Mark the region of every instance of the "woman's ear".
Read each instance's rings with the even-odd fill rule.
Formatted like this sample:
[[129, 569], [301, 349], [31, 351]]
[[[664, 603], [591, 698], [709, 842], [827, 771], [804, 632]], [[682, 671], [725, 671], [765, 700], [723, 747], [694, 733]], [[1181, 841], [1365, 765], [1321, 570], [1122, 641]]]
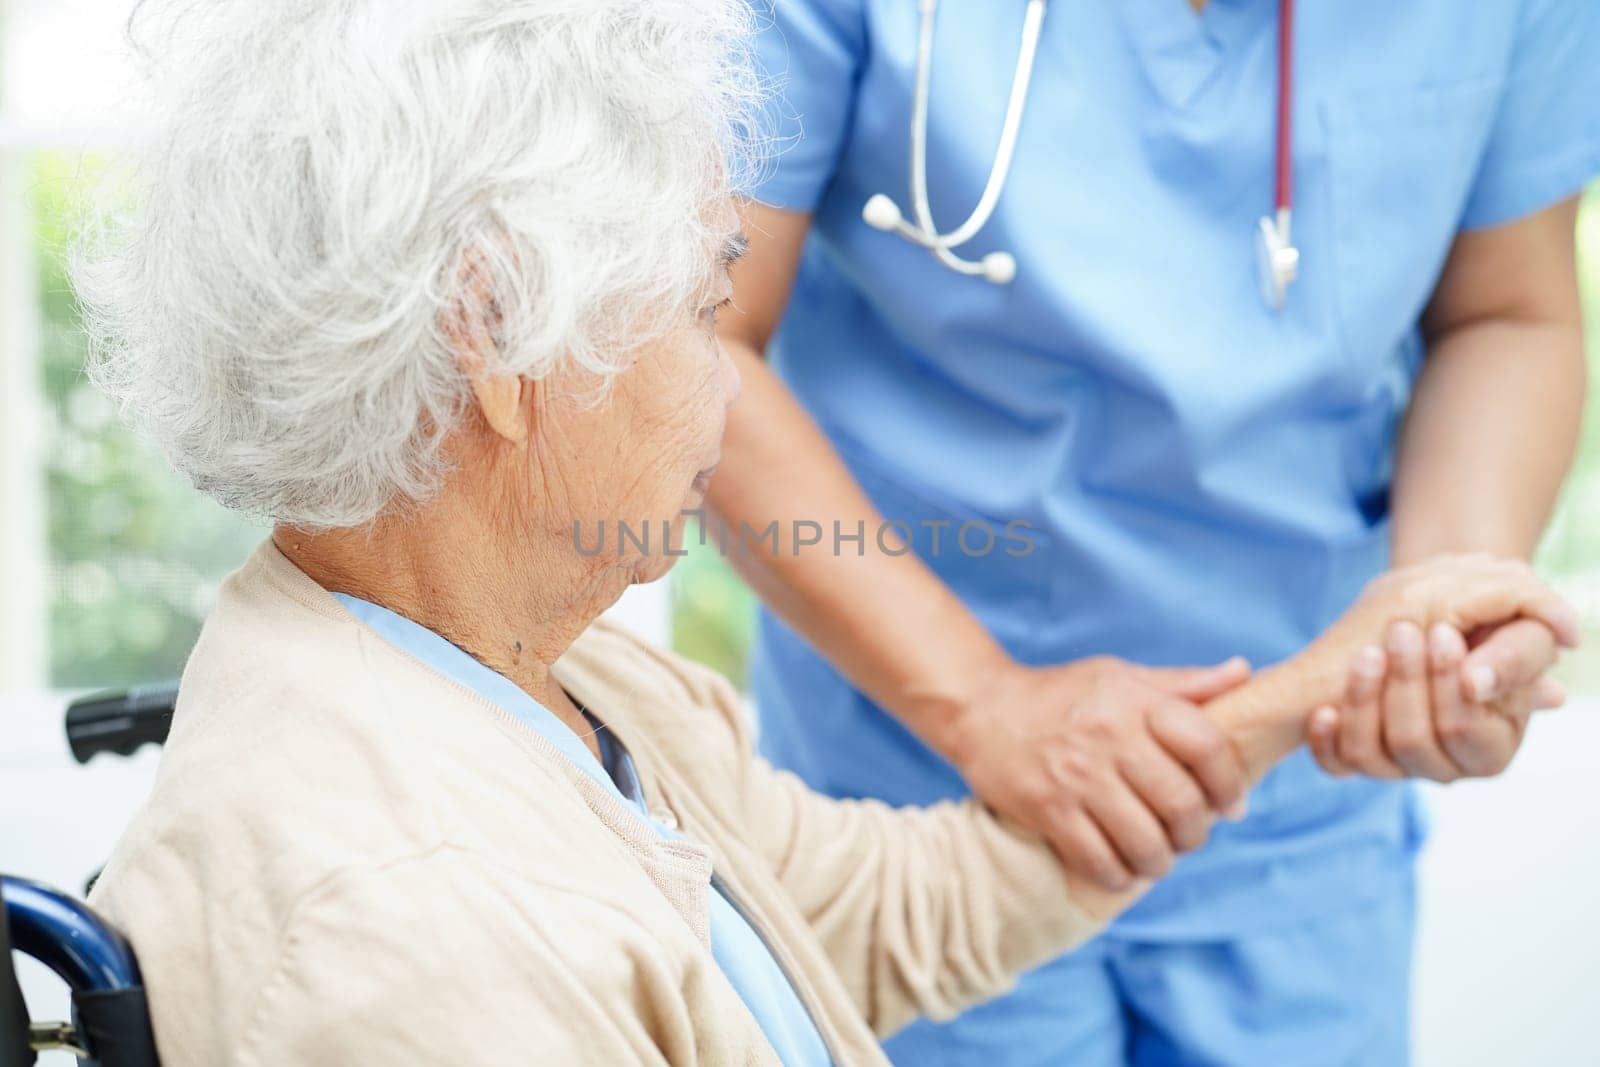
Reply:
[[527, 440], [529, 428], [522, 402], [523, 379], [513, 376], [485, 377], [481, 375], [470, 379], [472, 391], [480, 413], [492, 430], [510, 443], [521, 444]]
[[500, 371], [500, 351], [492, 324], [498, 313], [486, 272], [482, 269], [477, 257], [468, 252], [459, 276], [460, 299], [441, 317], [442, 332], [455, 354], [459, 367], [469, 382], [477, 408], [490, 428], [506, 441], [519, 444], [527, 440], [529, 428], [522, 401], [523, 378]]

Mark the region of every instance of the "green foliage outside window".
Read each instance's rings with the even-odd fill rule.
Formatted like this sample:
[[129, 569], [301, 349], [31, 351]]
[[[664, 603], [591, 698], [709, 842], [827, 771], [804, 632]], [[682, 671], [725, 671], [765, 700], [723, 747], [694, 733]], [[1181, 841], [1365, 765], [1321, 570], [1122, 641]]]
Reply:
[[1556, 514], [1536, 560], [1540, 572], [1550, 578], [1578, 605], [1584, 616], [1587, 643], [1578, 653], [1567, 656], [1559, 672], [1573, 693], [1586, 696], [1600, 695], [1600, 182], [1587, 193], [1578, 224], [1580, 284], [1584, 306], [1590, 377], [1585, 419], [1577, 457]]
[[697, 534], [685, 533], [684, 542], [689, 554], [678, 562], [672, 575], [672, 633], [675, 650], [716, 670], [743, 687], [746, 682], [748, 649], [753, 635], [756, 598], [720, 553], [713, 538], [702, 546]]
[[196, 492], [147, 446], [120, 424], [114, 408], [83, 376], [84, 341], [65, 273], [65, 252], [93, 162], [74, 155], [44, 152], [34, 155], [29, 194], [34, 211], [42, 309], [42, 380], [49, 564], [49, 681], [61, 687], [134, 684], [176, 677], [193, 644], [220, 578], [239, 564], [264, 533]]

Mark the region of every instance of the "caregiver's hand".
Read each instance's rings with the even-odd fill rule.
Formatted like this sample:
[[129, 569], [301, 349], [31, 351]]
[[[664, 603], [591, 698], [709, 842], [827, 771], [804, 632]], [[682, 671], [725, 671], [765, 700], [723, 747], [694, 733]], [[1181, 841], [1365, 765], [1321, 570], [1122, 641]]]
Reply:
[[1307, 729], [1312, 752], [1326, 772], [1339, 776], [1361, 774], [1376, 778], [1422, 777], [1445, 783], [1466, 776], [1492, 776], [1504, 770], [1521, 744], [1531, 712], [1560, 706], [1566, 696], [1560, 684], [1545, 674], [1560, 654], [1559, 640], [1550, 627], [1533, 619], [1519, 619], [1503, 625], [1483, 628], [1465, 637], [1456, 628], [1440, 622], [1425, 635], [1418, 625], [1405, 620], [1391, 624], [1383, 645], [1371, 644], [1356, 652], [1343, 703], [1314, 711]]
[[1526, 562], [1479, 553], [1439, 556], [1417, 564], [1389, 571], [1370, 581], [1356, 602], [1307, 650], [1321, 655], [1341, 650], [1350, 653], [1381, 639], [1393, 622], [1408, 621], [1427, 629], [1443, 622], [1463, 634], [1520, 620], [1536, 620], [1549, 628], [1563, 647], [1576, 647], [1581, 637], [1577, 613], [1564, 599], [1540, 579]]
[[990, 807], [1046, 837], [1067, 867], [1113, 892], [1128, 889], [1137, 879], [1160, 877], [1170, 869], [1176, 854], [1203, 844], [1218, 813], [1240, 813], [1245, 792], [1245, 769], [1228, 739], [1196, 706], [1245, 682], [1250, 670], [1242, 658], [1206, 668], [1144, 668], [1107, 656], [1037, 669], [1010, 663], [962, 717], [962, 741], [954, 756], [969, 785]]

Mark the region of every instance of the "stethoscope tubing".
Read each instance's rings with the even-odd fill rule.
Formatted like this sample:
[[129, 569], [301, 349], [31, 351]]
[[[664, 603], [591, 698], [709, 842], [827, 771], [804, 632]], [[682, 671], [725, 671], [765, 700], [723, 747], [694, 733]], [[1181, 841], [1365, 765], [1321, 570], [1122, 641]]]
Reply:
[[[938, 0], [919, 0], [919, 28], [910, 141], [912, 219], [908, 221], [885, 194], [874, 195], [863, 208], [863, 218], [872, 227], [892, 232], [931, 251], [942, 264], [959, 273], [1003, 284], [1015, 277], [1015, 262], [1009, 253], [991, 253], [981, 261], [964, 260], [953, 251], [974, 238], [991, 219], [1012, 166], [1046, 12], [1047, 0], [1028, 0], [1018, 56], [998, 146], [980, 199], [965, 221], [948, 233], [940, 233], [933, 218], [928, 188], [927, 134], [934, 35]], [[1299, 254], [1292, 244], [1293, 176], [1294, 0], [1279, 0], [1273, 215], [1262, 220], [1260, 235], [1270, 246], [1266, 249], [1272, 292], [1268, 303], [1281, 308], [1285, 291], [1295, 277]]]
[[1275, 174], [1274, 209], [1279, 216], [1286, 216], [1293, 209], [1293, 166], [1292, 162], [1294, 74], [1293, 70], [1294, 0], [1280, 0], [1280, 13], [1278, 31], [1276, 135], [1274, 168]]
[[1047, 0], [1029, 0], [1022, 32], [1022, 38], [998, 148], [980, 200], [968, 218], [951, 233], [940, 235], [933, 220], [927, 184], [927, 134], [936, 0], [920, 0], [923, 9], [913, 110], [913, 132], [911, 149], [913, 208], [919, 243], [936, 250], [957, 248], [971, 240], [990, 221], [1012, 164], [1035, 62]]

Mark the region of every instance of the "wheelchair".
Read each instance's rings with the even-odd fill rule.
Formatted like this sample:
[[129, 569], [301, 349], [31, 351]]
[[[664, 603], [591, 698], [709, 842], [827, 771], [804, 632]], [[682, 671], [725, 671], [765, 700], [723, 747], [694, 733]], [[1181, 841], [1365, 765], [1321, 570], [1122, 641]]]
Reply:
[[[135, 954], [127, 940], [83, 902], [65, 893], [21, 877], [0, 875], [5, 922], [0, 924], [0, 945], [4, 962], [0, 969], [0, 1067], [31, 1067], [40, 1051], [63, 1050], [75, 1055], [84, 1067], [159, 1067], [145, 993]], [[175, 684], [99, 695], [75, 701], [67, 711], [66, 726], [70, 750], [81, 765], [102, 751], [128, 756], [146, 743], [163, 744], [170, 726], [176, 697]], [[15, 973], [12, 950], [37, 960], [65, 982], [71, 992], [74, 1019], [69, 1022], [31, 1022]]]

